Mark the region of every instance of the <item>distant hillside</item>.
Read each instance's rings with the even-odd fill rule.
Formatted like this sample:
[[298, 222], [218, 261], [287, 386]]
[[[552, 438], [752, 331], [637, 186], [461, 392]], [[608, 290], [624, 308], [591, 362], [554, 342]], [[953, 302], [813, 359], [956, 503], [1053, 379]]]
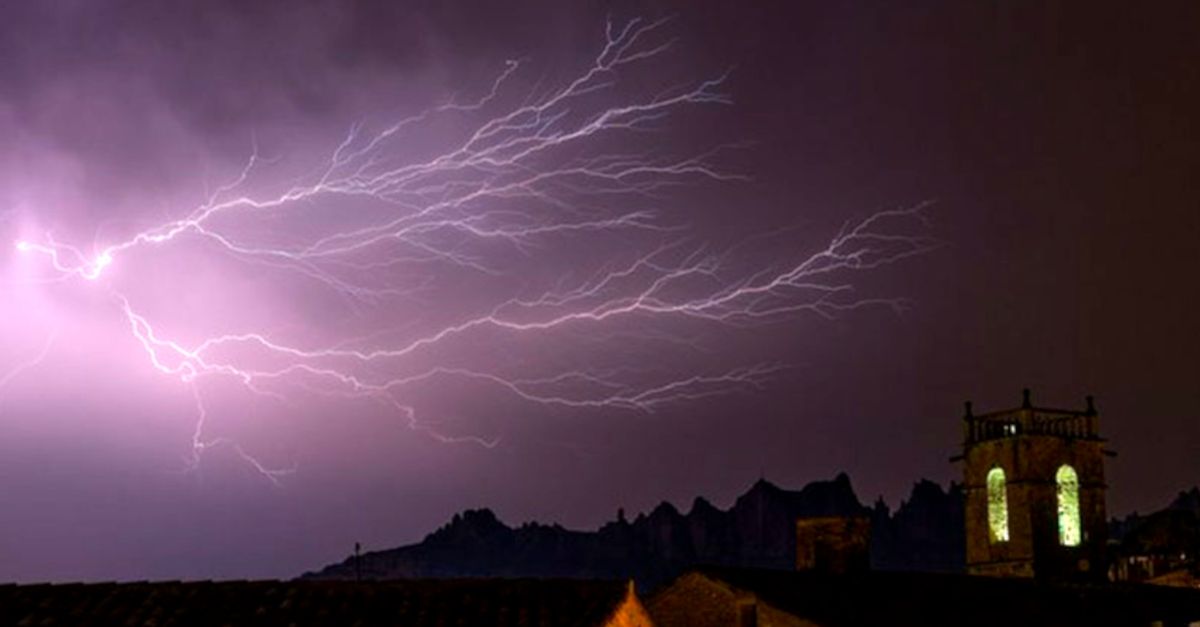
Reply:
[[1200, 526], [1200, 487], [1194, 487], [1189, 490], [1179, 492], [1175, 499], [1162, 510], [1146, 515], [1135, 512], [1123, 518], [1111, 518], [1109, 525], [1109, 540], [1124, 544], [1131, 534], [1147, 524], [1151, 519], [1158, 520], [1169, 518], [1184, 521], [1193, 520]]
[[1189, 511], [1196, 515], [1200, 516], [1200, 487], [1193, 487], [1192, 490], [1180, 492], [1176, 499], [1166, 508], [1170, 510], [1183, 511]]
[[[961, 570], [963, 561], [962, 492], [956, 485], [948, 492], [927, 480], [916, 484], [911, 497], [892, 516], [881, 502], [872, 509], [861, 505], [845, 473], [829, 481], [813, 482], [798, 491], [786, 490], [760, 479], [727, 510], [718, 509], [703, 498], [696, 498], [686, 515], [665, 502], [630, 522], [622, 515], [593, 532], [568, 530], [560, 526], [529, 523], [513, 529], [499, 520], [489, 509], [465, 511], [417, 544], [362, 555], [360, 567], [363, 578], [498, 576], [541, 576], [633, 578], [645, 586], [663, 582], [689, 566], [700, 564], [785, 569], [793, 568], [795, 551], [794, 521], [801, 516], [868, 515], [873, 520], [872, 559], [875, 568], [952, 572]], [[316, 579], [350, 579], [356, 576], [353, 556], [303, 577]]]
[[1146, 555], [1180, 555], [1180, 562], [1197, 564], [1196, 556], [1200, 554], [1200, 488], [1194, 487], [1190, 490], [1181, 492], [1165, 509], [1146, 515], [1132, 514], [1123, 519], [1113, 519], [1110, 523], [1110, 539], [1116, 542], [1116, 551], [1119, 556]]

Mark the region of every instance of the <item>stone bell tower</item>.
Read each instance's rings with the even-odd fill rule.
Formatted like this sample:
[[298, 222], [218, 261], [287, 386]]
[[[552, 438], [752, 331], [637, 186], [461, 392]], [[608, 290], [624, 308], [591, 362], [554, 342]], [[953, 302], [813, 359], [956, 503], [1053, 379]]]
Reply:
[[1027, 388], [1020, 408], [975, 415], [970, 402], [965, 403], [963, 454], [955, 459], [964, 463], [966, 554], [967, 573], [977, 575], [1027, 577], [1054, 579], [1094, 580], [1106, 577], [1105, 546], [1107, 536], [1104, 474], [1105, 440], [1099, 436], [1097, 413], [1090, 395], [1083, 411], [1033, 407]]

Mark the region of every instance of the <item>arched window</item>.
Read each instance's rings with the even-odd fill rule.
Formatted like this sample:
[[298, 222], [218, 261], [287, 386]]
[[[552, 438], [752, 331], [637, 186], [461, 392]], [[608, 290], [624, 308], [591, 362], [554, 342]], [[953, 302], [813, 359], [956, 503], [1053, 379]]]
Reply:
[[1006, 479], [1004, 471], [998, 467], [990, 470], [987, 475], [986, 480], [988, 503], [988, 520], [990, 533], [989, 537], [993, 543], [1009, 541], [1008, 515], [1006, 487]]
[[1058, 470], [1056, 475], [1059, 536], [1060, 543], [1065, 546], [1078, 546], [1081, 541], [1081, 526], [1079, 506], [1079, 483], [1077, 474], [1071, 466], [1063, 465]]

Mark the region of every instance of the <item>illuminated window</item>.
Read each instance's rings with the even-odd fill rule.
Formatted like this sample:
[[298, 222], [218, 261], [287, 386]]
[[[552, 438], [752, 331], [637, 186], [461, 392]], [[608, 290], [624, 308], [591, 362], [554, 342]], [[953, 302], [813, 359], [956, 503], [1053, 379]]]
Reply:
[[1060, 543], [1065, 546], [1078, 546], [1081, 541], [1081, 527], [1079, 507], [1079, 483], [1077, 475], [1073, 468], [1067, 465], [1062, 465], [1056, 473], [1059, 535]]
[[1005, 472], [997, 466], [989, 471], [986, 478], [988, 502], [988, 518], [991, 542], [1008, 542], [1009, 536], [1007, 502]]

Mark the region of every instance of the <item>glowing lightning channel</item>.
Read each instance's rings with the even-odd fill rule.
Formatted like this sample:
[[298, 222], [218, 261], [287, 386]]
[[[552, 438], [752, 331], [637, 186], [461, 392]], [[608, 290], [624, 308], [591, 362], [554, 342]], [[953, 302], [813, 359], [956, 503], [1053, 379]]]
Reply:
[[50, 335], [37, 355], [32, 358], [13, 367], [6, 373], [0, 377], [0, 389], [6, 386], [13, 380], [25, 372], [39, 365], [46, 359], [53, 347], [57, 339], [57, 332]]
[[[651, 211], [627, 209], [657, 200], [672, 186], [745, 180], [718, 166], [723, 147], [680, 157], [653, 150], [605, 151], [615, 139], [658, 131], [682, 108], [730, 104], [721, 90], [725, 76], [665, 87], [652, 94], [623, 96], [617, 89], [623, 71], [669, 53], [673, 40], [662, 40], [663, 21], [633, 20], [622, 26], [608, 25], [605, 43], [588, 68], [561, 87], [527, 94], [519, 104], [505, 106], [521, 66], [511, 60], [478, 100], [435, 107], [371, 134], [357, 124], [312, 176], [266, 197], [243, 193], [263, 162], [256, 149], [240, 175], [185, 216], [134, 234], [91, 255], [50, 238], [16, 241], [18, 252], [44, 254], [57, 275], [97, 281], [131, 250], [196, 240], [245, 263], [285, 268], [370, 307], [419, 288], [395, 282], [412, 276], [437, 277], [425, 267], [439, 265], [465, 272], [510, 277], [516, 260], [534, 258], [553, 238], [606, 233], [636, 234], [658, 240], [651, 250], [595, 268], [572, 268], [553, 289], [505, 298], [481, 312], [396, 343], [353, 337], [328, 347], [301, 347], [253, 330], [212, 336], [189, 346], [166, 337], [114, 286], [109, 284], [136, 340], [155, 369], [191, 385], [198, 413], [190, 464], [197, 466], [204, 451], [224, 444], [272, 482], [295, 469], [271, 470], [229, 439], [204, 437], [207, 413], [198, 386], [200, 376], [231, 377], [254, 392], [284, 398], [284, 389], [383, 402], [403, 415], [410, 426], [443, 441], [496, 445], [496, 440], [445, 435], [417, 420], [415, 408], [404, 401], [406, 388], [436, 379], [467, 380], [497, 388], [526, 402], [553, 407], [655, 411], [662, 406], [764, 386], [783, 366], [768, 364], [654, 379], [637, 372], [587, 368], [525, 376], [442, 363], [432, 349], [456, 339], [478, 341], [485, 330], [522, 343], [579, 325], [613, 333], [627, 320], [634, 337], [658, 341], [646, 322], [686, 319], [714, 325], [750, 326], [776, 323], [807, 313], [828, 317], [870, 304], [902, 309], [903, 300], [858, 298], [847, 275], [890, 264], [931, 249], [937, 242], [909, 232], [922, 225], [921, 207], [884, 211], [845, 226], [827, 245], [803, 258], [746, 273], [728, 251], [709, 251], [672, 238], [685, 229]], [[239, 229], [237, 219], [299, 221], [340, 199], [375, 207], [341, 228], [299, 231], [285, 244], [262, 237], [263, 229]], [[471, 124], [437, 156], [407, 161], [399, 145], [406, 132], [438, 116], [455, 116]], [[232, 347], [273, 357], [273, 366], [253, 366]]]

